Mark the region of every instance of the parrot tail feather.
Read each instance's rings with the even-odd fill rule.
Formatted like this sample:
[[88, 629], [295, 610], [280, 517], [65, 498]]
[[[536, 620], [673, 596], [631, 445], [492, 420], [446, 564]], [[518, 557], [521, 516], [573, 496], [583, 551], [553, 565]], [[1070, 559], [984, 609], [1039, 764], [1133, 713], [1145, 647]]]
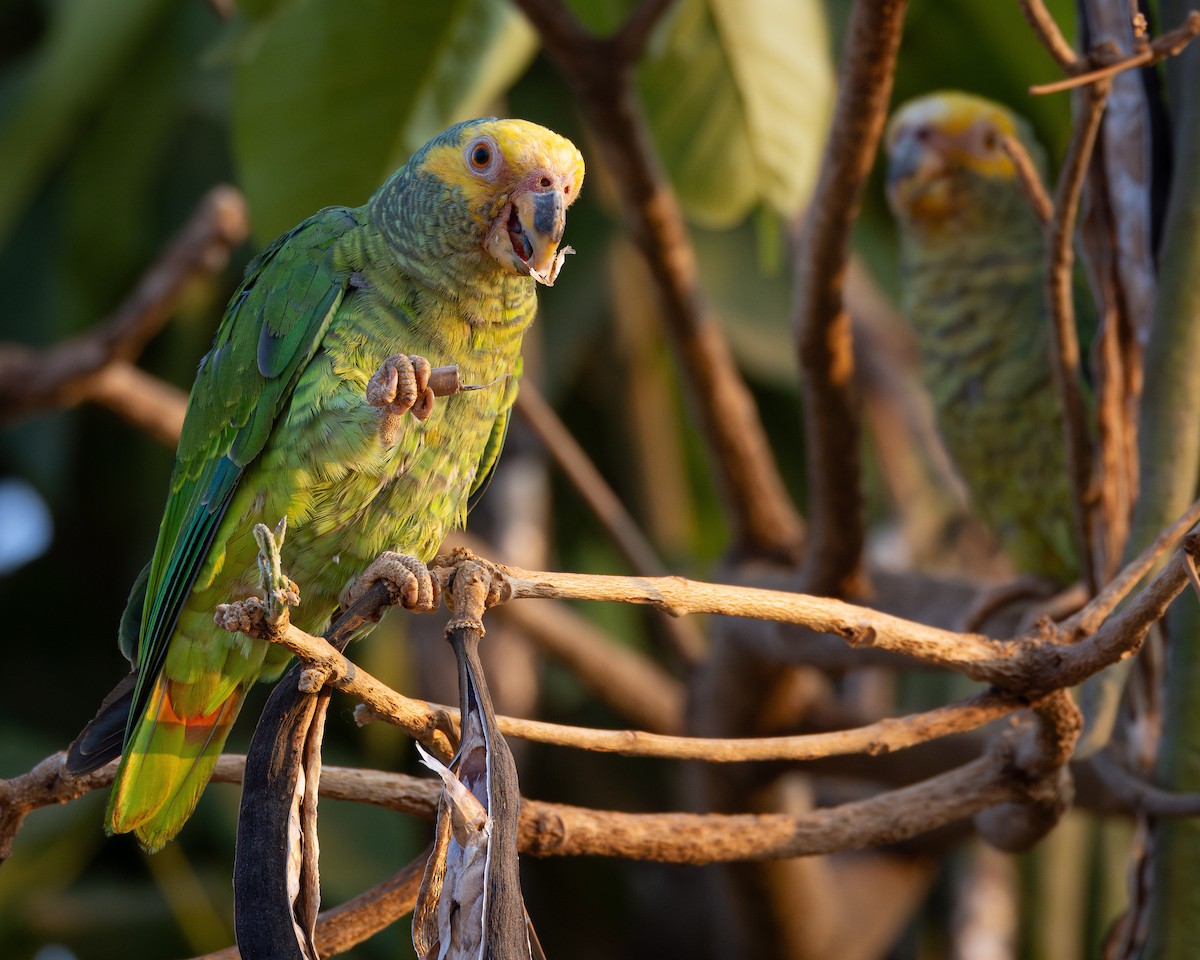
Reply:
[[134, 832], [142, 846], [152, 853], [173, 838], [191, 815], [210, 777], [246, 694], [247, 686], [236, 686], [214, 709], [204, 714], [176, 711], [172, 696], [173, 681], [161, 679], [155, 685], [146, 710], [133, 733], [114, 782], [107, 813], [107, 826], [110, 833]]
[[94, 771], [121, 755], [125, 731], [133, 700], [137, 675], [135, 671], [126, 675], [104, 699], [94, 719], [88, 723], [68, 749], [66, 767], [72, 774], [78, 776]]

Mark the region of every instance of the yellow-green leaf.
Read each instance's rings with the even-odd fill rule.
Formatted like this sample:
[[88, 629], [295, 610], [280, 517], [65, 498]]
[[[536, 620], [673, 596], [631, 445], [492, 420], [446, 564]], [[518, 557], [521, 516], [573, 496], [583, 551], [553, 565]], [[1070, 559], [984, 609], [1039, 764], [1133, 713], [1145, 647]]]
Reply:
[[660, 154], [689, 217], [705, 226], [723, 227], [742, 221], [760, 202], [787, 216], [803, 207], [814, 183], [832, 105], [834, 74], [823, 5], [815, 0], [682, 0], [649, 51], [639, 77], [641, 94]]

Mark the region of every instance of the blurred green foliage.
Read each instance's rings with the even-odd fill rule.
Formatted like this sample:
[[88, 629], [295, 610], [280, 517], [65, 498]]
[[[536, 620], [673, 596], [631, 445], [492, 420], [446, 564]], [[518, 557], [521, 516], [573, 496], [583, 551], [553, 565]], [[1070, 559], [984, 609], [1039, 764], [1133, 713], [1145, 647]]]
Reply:
[[[447, 0], [426, 4], [365, 0], [254, 0], [224, 23], [199, 0], [8, 0], [0, 9], [0, 314], [0, 340], [46, 345], [91, 327], [112, 312], [210, 185], [228, 180], [247, 192], [255, 237], [216, 284], [195, 291], [141, 360], [146, 370], [186, 388], [242, 267], [257, 246], [323, 204], [360, 202], [417, 145], [453, 120], [490, 111], [525, 116], [573, 137], [592, 163], [594, 154], [562, 80], [537, 53], [536, 32], [503, 0]], [[639, 89], [658, 153], [694, 223], [704, 283], [758, 394], [781, 466], [799, 496], [803, 449], [789, 320], [791, 281], [781, 226], [811, 190], [831, 105], [833, 65], [848, 3], [680, 0], [655, 32], [639, 73]], [[0, 476], [27, 480], [49, 504], [55, 529], [47, 553], [0, 579], [8, 659], [0, 710], [0, 776], [14, 776], [68, 743], [123, 671], [114, 634], [129, 584], [152, 550], [171, 454], [103, 410], [85, 408], [38, 418], [0, 432]], [[152, 859], [128, 839], [101, 836], [101, 796], [32, 814], [0, 875], [0, 956], [21, 960], [54, 943], [93, 960], [188, 955], [231, 942], [230, 888], [236, 789], [212, 787], [180, 840]], [[629, 453], [629, 435], [645, 417], [678, 433], [684, 538], [660, 544], [675, 570], [703, 576], [727, 544], [700, 440], [681, 405], [649, 412], [623, 408], [625, 363], [614, 351], [612, 250], [622, 217], [603, 171], [593, 164], [583, 198], [572, 212], [568, 239], [580, 252], [544, 300], [528, 367], [648, 530], [658, 529]], [[897, 100], [941, 86], [963, 87], [1004, 101], [1030, 117], [1053, 157], [1060, 156], [1066, 129], [1066, 97], [1032, 99], [1027, 86], [1058, 75], [1011, 3], [914, 0], [895, 89]], [[552, 956], [663, 956], [664, 940], [688, 931], [687, 909], [668, 923], [641, 893], [695, 884], [696, 871], [621, 862], [527, 862], [528, 898]], [[326, 804], [322, 814], [322, 869], [327, 903], [339, 903], [390, 873], [423, 847], [427, 827], [391, 813]], [[532, 748], [522, 780], [530, 795], [629, 809], [670, 809], [682, 802], [660, 766]], [[621, 573], [625, 567], [577, 498], [555, 479], [554, 566]], [[409, 745], [393, 731], [355, 731], [344, 702], [331, 716], [329, 760], [414, 770]], [[876, 181], [857, 232], [860, 251], [887, 286], [893, 267], [890, 228]], [[544, 714], [564, 722], [618, 723], [552, 667], [543, 692]], [[403, 691], [408, 663], [394, 648], [400, 626], [379, 630], [358, 655]], [[612, 30], [632, 5], [618, 0], [573, 0], [571, 7], [596, 29]], [[352, 952], [362, 958], [404, 955], [408, 929], [402, 923]], [[648, 628], [641, 614], [612, 610], [598, 613], [633, 635]], [[679, 393], [656, 332], [647, 338], [665, 386]], [[1060, 0], [1050, 5], [1069, 34], [1073, 5]], [[703, 949], [702, 925], [692, 923], [691, 940], [669, 942]], [[248, 718], [231, 745], [246, 743]]]

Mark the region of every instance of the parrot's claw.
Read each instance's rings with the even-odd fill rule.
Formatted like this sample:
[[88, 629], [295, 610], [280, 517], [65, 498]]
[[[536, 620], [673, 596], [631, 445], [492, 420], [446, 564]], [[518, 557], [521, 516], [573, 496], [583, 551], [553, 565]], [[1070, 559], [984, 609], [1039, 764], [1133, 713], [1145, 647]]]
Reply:
[[448, 608], [455, 609], [453, 600], [455, 577], [460, 570], [469, 566], [473, 568], [475, 575], [482, 577], [486, 591], [483, 598], [484, 608], [488, 609], [511, 599], [513, 588], [507, 572], [502, 565], [480, 557], [467, 547], [454, 547], [448, 554], [441, 554], [434, 558], [431, 565], [435, 572], [435, 578], [444, 583], [447, 591], [446, 602]]
[[395, 442], [401, 417], [410, 411], [417, 420], [424, 421], [432, 412], [435, 394], [429, 384], [432, 367], [428, 360], [416, 355], [395, 354], [385, 359], [366, 386], [366, 398], [370, 405], [380, 408], [380, 437], [388, 446]]
[[441, 595], [441, 584], [426, 565], [415, 557], [386, 550], [376, 558], [363, 573], [349, 588], [343, 606], [354, 602], [376, 583], [381, 581], [386, 584], [393, 603], [413, 612], [424, 613], [434, 612], [440, 603]]

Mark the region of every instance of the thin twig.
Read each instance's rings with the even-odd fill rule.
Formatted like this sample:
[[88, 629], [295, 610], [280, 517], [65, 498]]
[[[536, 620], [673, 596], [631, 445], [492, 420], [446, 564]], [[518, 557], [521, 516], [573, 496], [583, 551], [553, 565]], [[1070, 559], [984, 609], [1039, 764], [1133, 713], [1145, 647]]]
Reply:
[[1200, 35], [1200, 11], [1190, 11], [1183, 23], [1158, 37], [1142, 50], [1089, 71], [1077, 73], [1061, 80], [1031, 86], [1029, 93], [1036, 95], [1056, 93], [1110, 79], [1117, 74], [1128, 70], [1152, 66], [1172, 56], [1176, 56], [1194, 39]]
[[1083, 115], [1076, 123], [1054, 195], [1054, 215], [1047, 226], [1047, 256], [1046, 297], [1052, 326], [1051, 347], [1055, 382], [1063, 408], [1067, 463], [1071, 481], [1081, 568], [1090, 593], [1098, 590], [1095, 550], [1098, 499], [1092, 485], [1092, 453], [1083, 394], [1079, 345], [1075, 322], [1072, 281], [1074, 227], [1084, 180], [1107, 100], [1107, 81], [1088, 88]]
[[1017, 137], [1010, 135], [1001, 137], [1001, 147], [1014, 163], [1020, 182], [1033, 211], [1043, 228], [1047, 226], [1053, 214], [1053, 202], [1047, 192], [1037, 168], [1025, 147]]
[[[725, 335], [703, 299], [698, 281], [695, 255], [677, 199], [660, 172], [636, 98], [631, 68], [614, 58], [612, 41], [587, 35], [558, 0], [517, 0], [517, 5], [541, 33], [544, 51], [571, 86], [619, 195], [632, 239], [645, 257], [661, 297], [664, 324], [685, 374], [692, 407], [698, 414], [709, 450], [709, 459], [723, 491], [722, 503], [730, 513], [735, 551], [794, 563], [798, 557], [804, 528], [787, 492], [748, 388], [740, 376]], [[649, 1], [635, 15], [638, 19], [629, 36], [645, 38], [668, 5]]]
[[645, 576], [660, 576], [669, 572], [638, 525], [585, 451], [532, 384], [522, 383], [515, 405], [517, 411], [528, 425], [606, 530], [635, 573]]
[[842, 74], [831, 128], [812, 201], [804, 219], [796, 254], [796, 297], [793, 322], [801, 368], [810, 499], [810, 540], [805, 561], [805, 587], [813, 592], [846, 596], [860, 593], [865, 522], [861, 485], [859, 413], [855, 384], [850, 317], [842, 298], [850, 234], [884, 126], [907, 0], [857, 0], [852, 11], [842, 63]]
[[39, 351], [12, 344], [0, 345], [0, 423], [43, 410], [71, 406], [88, 398], [91, 380], [108, 364], [117, 360], [133, 361], [166, 323], [187, 286], [194, 281], [214, 276], [226, 266], [232, 249], [244, 240], [248, 231], [245, 203], [240, 193], [230, 186], [220, 186], [209, 192], [185, 226], [110, 319], [87, 333]]
[[1065, 38], [1053, 17], [1046, 8], [1042, 0], [1020, 0], [1020, 7], [1026, 19], [1050, 54], [1067, 73], [1075, 73], [1079, 68], [1080, 60], [1073, 47]]

